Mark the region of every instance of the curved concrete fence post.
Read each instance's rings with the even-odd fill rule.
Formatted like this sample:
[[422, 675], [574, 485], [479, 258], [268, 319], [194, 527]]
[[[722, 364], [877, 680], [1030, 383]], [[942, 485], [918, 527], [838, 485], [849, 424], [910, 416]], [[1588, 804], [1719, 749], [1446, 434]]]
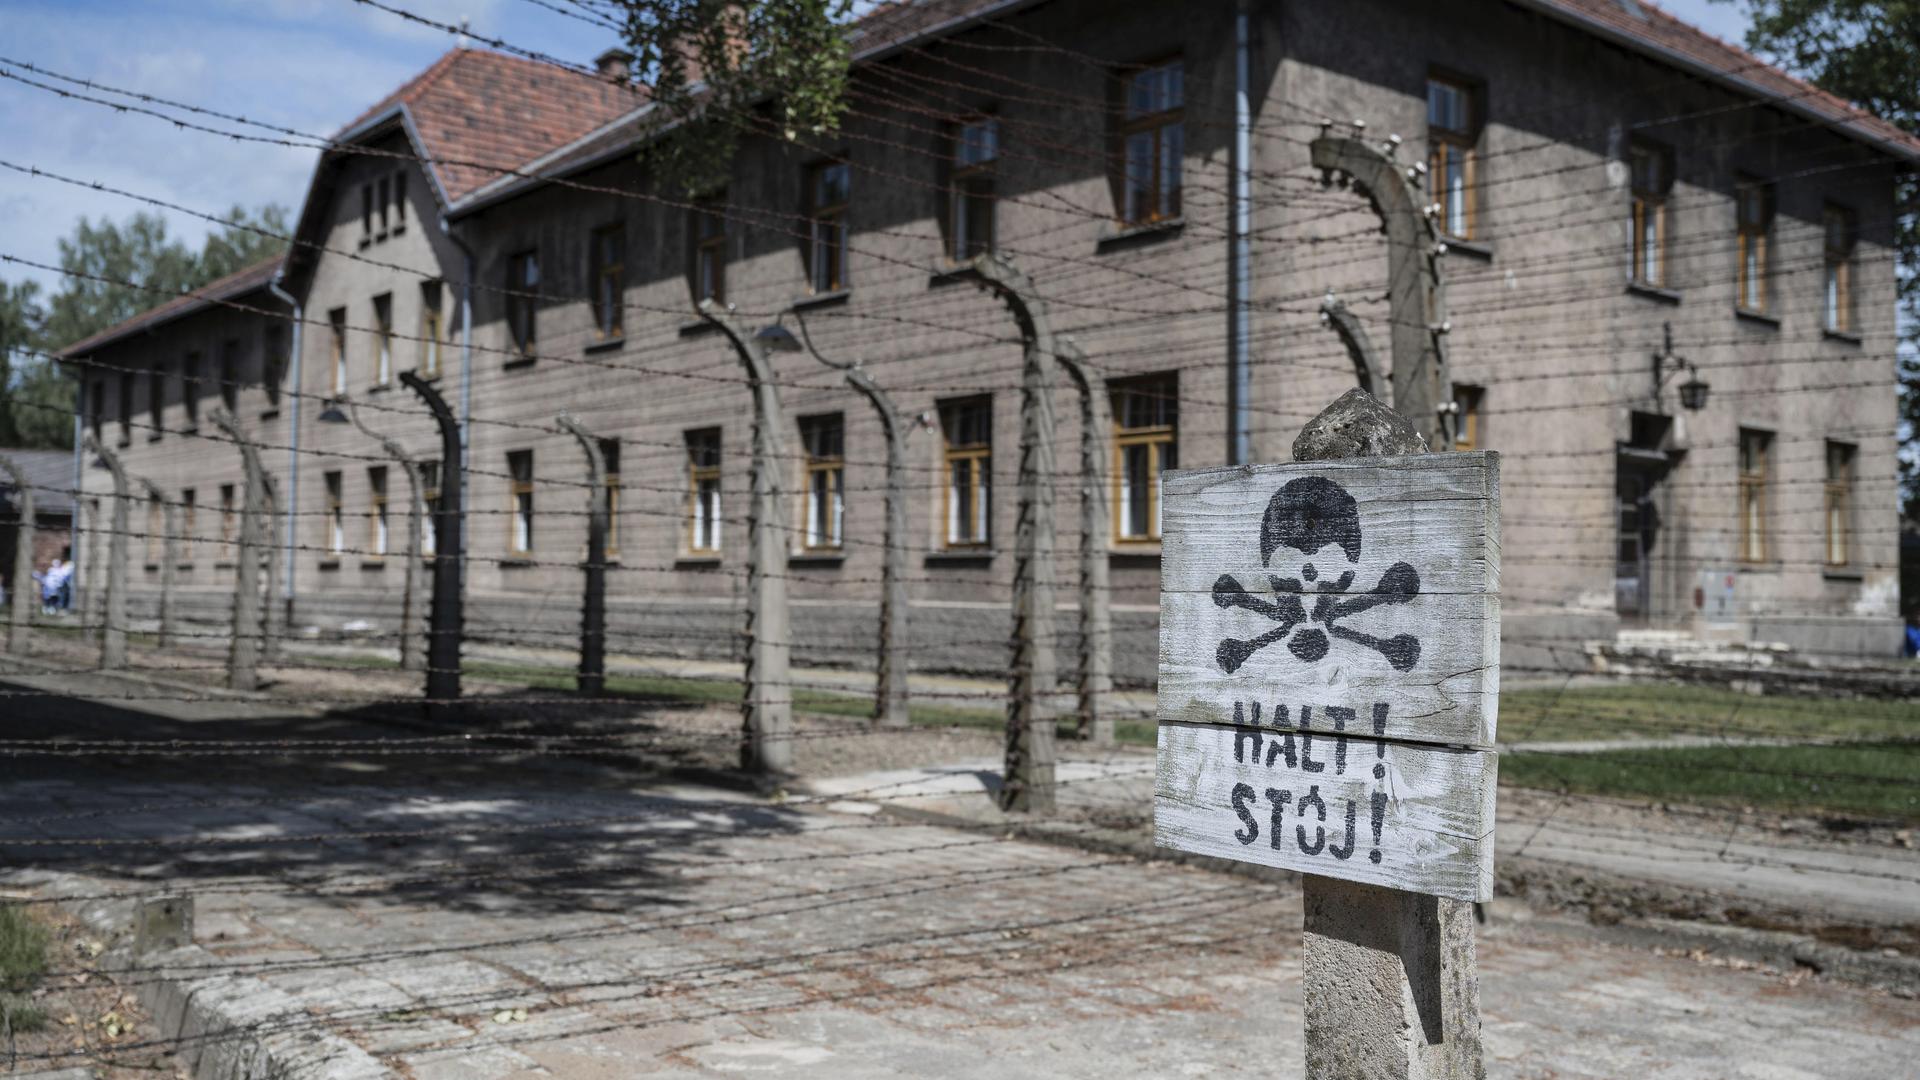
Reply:
[[753, 395], [752, 494], [749, 510], [749, 557], [742, 765], [751, 772], [786, 772], [793, 760], [790, 662], [791, 635], [786, 584], [787, 543], [782, 541], [782, 531], [791, 527], [783, 515], [779, 462], [786, 421], [769, 361], [762, 345], [745, 331], [733, 315], [707, 299], [698, 306], [701, 316], [721, 329], [730, 340], [748, 376]]
[[129, 487], [128, 476], [118, 456], [89, 434], [86, 445], [111, 474], [114, 486], [106, 572], [100, 660], [100, 668], [108, 670], [125, 668], [127, 662], [126, 605], [129, 522]]
[[969, 264], [981, 283], [1009, 307], [1023, 339], [1023, 366], [1014, 571], [1012, 657], [1007, 717], [1006, 771], [999, 801], [1004, 810], [1049, 811], [1054, 807], [1055, 720], [1045, 701], [1057, 688], [1054, 652], [1054, 542], [1055, 418], [1052, 395], [1056, 349], [1047, 306], [1026, 274], [991, 252], [977, 257]]
[[12, 478], [15, 494], [15, 554], [9, 594], [8, 637], [8, 651], [22, 654], [27, 650], [31, 615], [31, 604], [38, 601], [37, 590], [33, 586], [33, 546], [37, 530], [34, 491], [24, 471], [9, 457], [0, 454], [0, 468]]
[[583, 695], [596, 696], [603, 694], [605, 679], [605, 582], [609, 521], [605, 462], [596, 437], [570, 415], [562, 412], [556, 422], [576, 438], [588, 463], [587, 496], [588, 541], [584, 569], [580, 656], [576, 679], [577, 690]]
[[215, 409], [210, 415], [211, 420], [238, 448], [242, 455], [245, 479], [239, 550], [235, 563], [236, 576], [228, 668], [228, 684], [231, 689], [250, 691], [258, 688], [258, 636], [260, 629], [260, 558], [266, 497], [264, 474], [256, 447], [241, 431], [235, 418], [224, 409]]
[[1112, 426], [1112, 407], [1105, 377], [1071, 338], [1061, 337], [1056, 358], [1077, 387], [1080, 410], [1080, 522], [1078, 606], [1079, 640], [1076, 675], [1078, 737], [1105, 746], [1114, 742], [1114, 722], [1110, 707], [1112, 688], [1112, 638], [1109, 546], [1112, 526], [1109, 517], [1106, 437]]
[[1356, 136], [1334, 135], [1330, 121], [1310, 146], [1311, 163], [1322, 172], [1323, 183], [1351, 186], [1367, 197], [1384, 224], [1388, 242], [1391, 375], [1393, 409], [1411, 420], [1430, 445], [1442, 448], [1453, 446], [1454, 406], [1446, 353], [1446, 336], [1449, 331], [1441, 261], [1447, 248], [1417, 182], [1426, 166], [1408, 166], [1394, 158], [1398, 136], [1378, 146]]

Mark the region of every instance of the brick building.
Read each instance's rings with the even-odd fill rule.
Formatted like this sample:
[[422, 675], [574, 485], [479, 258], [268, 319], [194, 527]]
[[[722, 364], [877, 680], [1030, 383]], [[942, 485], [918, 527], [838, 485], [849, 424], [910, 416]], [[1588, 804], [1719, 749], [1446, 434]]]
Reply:
[[[350, 395], [365, 421], [442, 469], [435, 429], [395, 374], [418, 369], [467, 417], [469, 629], [474, 640], [568, 644], [576, 624], [585, 526], [584, 455], [553, 419], [567, 411], [600, 437], [617, 482], [610, 630], [616, 650], [711, 656], [738, 649], [751, 398], [736, 352], [693, 308], [703, 296], [725, 302], [748, 327], [801, 327], [824, 358], [858, 362], [909, 418], [909, 578], [918, 668], [983, 671], [1004, 666], [1022, 348], [1009, 312], [956, 270], [988, 248], [1030, 274], [1055, 323], [1112, 382], [1114, 668], [1123, 682], [1151, 677], [1158, 581], [1157, 470], [1228, 461], [1236, 354], [1248, 374], [1252, 460], [1283, 459], [1299, 426], [1355, 380], [1346, 352], [1318, 315], [1330, 291], [1384, 344], [1386, 247], [1365, 197], [1322, 185], [1307, 148], [1326, 120], [1354, 121], [1420, 168], [1444, 235], [1456, 441], [1505, 454], [1503, 613], [1510, 669], [1581, 667], [1586, 643], [1641, 628], [1786, 643], [1819, 656], [1890, 656], [1896, 651], [1893, 184], [1920, 159], [1919, 142], [1646, 5], [1608, 0], [1253, 5], [1243, 34], [1230, 7], [936, 0], [885, 8], [853, 31], [857, 65], [843, 129], [819, 141], [744, 134], [726, 182], [692, 194], [654, 181], [642, 158], [651, 116], [612, 52], [595, 75], [459, 49], [349, 127], [317, 168], [286, 263], [68, 349], [95, 424], [150, 414], [152, 430], [127, 442], [128, 465], [200, 507], [240, 476], [232, 448], [193, 438], [192, 398], [224, 387], [290, 477], [294, 626], [394, 620], [402, 479], [377, 446], [353, 427], [316, 422], [327, 399]], [[883, 441], [871, 408], [804, 351], [778, 355], [797, 660], [868, 664], [879, 584]], [[1245, 328], [1234, 342], [1235, 102], [1250, 100]], [[1070, 597], [1077, 478], [1064, 448], [1056, 481], [1062, 600]], [[1070, 383], [1055, 386], [1061, 448], [1079, 439]], [[264, 358], [225, 366], [227, 339]]]

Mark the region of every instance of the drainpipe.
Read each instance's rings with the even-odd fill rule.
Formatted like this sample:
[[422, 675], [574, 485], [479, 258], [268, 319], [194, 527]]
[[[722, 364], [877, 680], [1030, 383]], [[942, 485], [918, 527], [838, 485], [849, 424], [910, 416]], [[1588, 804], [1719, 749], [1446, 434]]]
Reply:
[[284, 534], [286, 541], [282, 579], [282, 597], [285, 615], [282, 631], [291, 632], [294, 619], [295, 587], [296, 518], [298, 505], [301, 399], [303, 305], [282, 287], [284, 268], [269, 282], [269, 291], [291, 307], [293, 317], [290, 339], [291, 370], [290, 375], [291, 390], [287, 394], [290, 424]]
[[1249, 17], [1247, 0], [1237, 0], [1234, 19], [1235, 60], [1234, 136], [1232, 146], [1229, 230], [1228, 395], [1229, 399], [1227, 463], [1248, 464], [1252, 454], [1250, 431], [1251, 408], [1250, 331], [1251, 134]]

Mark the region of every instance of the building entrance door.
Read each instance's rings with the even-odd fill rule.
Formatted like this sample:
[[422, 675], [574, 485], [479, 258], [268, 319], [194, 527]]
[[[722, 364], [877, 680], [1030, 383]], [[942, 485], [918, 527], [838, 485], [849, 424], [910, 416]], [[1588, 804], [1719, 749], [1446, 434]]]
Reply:
[[1623, 455], [1618, 464], [1616, 492], [1616, 514], [1617, 532], [1615, 585], [1616, 611], [1623, 618], [1643, 621], [1651, 615], [1652, 561], [1656, 544], [1659, 520], [1655, 498], [1660, 473], [1643, 464], [1630, 461]]

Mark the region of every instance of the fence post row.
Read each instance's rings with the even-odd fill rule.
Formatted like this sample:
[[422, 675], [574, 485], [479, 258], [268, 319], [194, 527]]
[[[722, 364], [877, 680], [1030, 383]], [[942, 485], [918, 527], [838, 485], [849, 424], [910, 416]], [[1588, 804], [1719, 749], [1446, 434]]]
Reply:
[[1080, 409], [1080, 491], [1079, 596], [1079, 648], [1076, 668], [1077, 736], [1103, 746], [1114, 743], [1114, 723], [1108, 705], [1112, 689], [1112, 639], [1109, 547], [1111, 527], [1107, 499], [1109, 475], [1105, 434], [1111, 430], [1111, 404], [1104, 375], [1087, 360], [1084, 352], [1072, 338], [1060, 337], [1056, 358], [1077, 386]]
[[409, 485], [409, 511], [407, 531], [407, 545], [403, 579], [402, 608], [399, 630], [400, 667], [406, 671], [420, 671], [425, 667], [417, 621], [417, 604], [419, 583], [424, 576], [423, 524], [424, 516], [424, 486], [418, 463], [397, 440], [374, 431], [365, 424], [351, 398], [342, 397], [341, 402], [352, 422], [363, 434], [379, 443], [385, 452], [400, 465]]
[[[1312, 164], [1322, 172], [1323, 184], [1351, 185], [1368, 198], [1384, 224], [1388, 241], [1392, 403], [1395, 411], [1409, 418], [1431, 447], [1448, 448], [1453, 445], [1454, 410], [1445, 338], [1449, 328], [1440, 262], [1447, 249], [1432, 218], [1432, 209], [1415, 183], [1418, 173], [1393, 159], [1397, 137], [1378, 148], [1356, 137], [1332, 135], [1329, 122], [1310, 146]], [[1353, 355], [1356, 343], [1346, 336], [1351, 325], [1326, 312]]]
[[237, 447], [242, 457], [245, 480], [229, 652], [228, 681], [230, 689], [250, 691], [257, 687], [258, 644], [256, 638], [260, 625], [260, 601], [259, 584], [262, 517], [265, 511], [264, 475], [255, 445], [242, 434], [235, 418], [222, 407], [212, 411], [209, 418]]
[[780, 445], [786, 422], [770, 363], [760, 343], [744, 331], [734, 316], [709, 300], [702, 300], [698, 312], [729, 337], [746, 371], [753, 397], [753, 422], [745, 676], [742, 768], [768, 773], [790, 771], [793, 759], [790, 666], [790, 628], [785, 574], [786, 548], [780, 533], [789, 525], [781, 515]]
[[1024, 353], [1021, 405], [1021, 428], [1012, 605], [1012, 656], [1007, 714], [1005, 775], [999, 798], [1003, 810], [1048, 811], [1054, 807], [1055, 721], [1045, 699], [1056, 690], [1053, 583], [1054, 559], [1053, 485], [1056, 472], [1055, 435], [1052, 389], [1056, 349], [1047, 306], [1025, 274], [995, 254], [978, 255], [970, 266], [982, 283], [1008, 306], [1021, 332]]
[[598, 696], [604, 691], [605, 662], [605, 585], [608, 527], [608, 507], [604, 459], [595, 436], [574, 418], [564, 412], [557, 417], [557, 423], [575, 437], [588, 461], [588, 541], [584, 568], [584, 593], [582, 607], [581, 640], [576, 689], [583, 695]]
[[0, 468], [11, 476], [14, 489], [16, 549], [9, 596], [8, 651], [23, 654], [27, 648], [31, 614], [30, 604], [38, 602], [38, 590], [33, 587], [33, 547], [37, 532], [37, 522], [34, 492], [23, 469], [9, 457], [0, 453]]
[[175, 644], [176, 633], [174, 603], [175, 570], [178, 560], [178, 544], [177, 511], [173, 503], [167, 500], [162, 489], [150, 479], [141, 478], [141, 483], [151, 500], [161, 508], [163, 537], [161, 576], [161, 587], [158, 612], [159, 630], [158, 647], [168, 648]]
[[91, 452], [95, 453], [111, 474], [114, 488], [102, 623], [101, 668], [107, 670], [124, 669], [127, 659], [126, 622], [126, 591], [129, 521], [128, 507], [129, 487], [127, 474], [117, 455], [108, 450], [90, 433], [86, 445]]

